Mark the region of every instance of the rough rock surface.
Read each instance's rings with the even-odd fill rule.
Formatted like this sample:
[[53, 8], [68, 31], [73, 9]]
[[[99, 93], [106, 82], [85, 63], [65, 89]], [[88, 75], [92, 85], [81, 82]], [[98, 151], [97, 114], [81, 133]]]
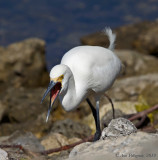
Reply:
[[142, 132], [138, 132], [127, 136], [123, 136], [116, 138], [108, 138], [104, 140], [101, 140], [95, 143], [84, 143], [80, 145], [75, 147], [71, 152], [69, 156], [68, 160], [73, 160], [77, 159], [80, 160], [84, 159], [89, 160], [96, 160], [94, 159], [103, 160], [107, 159], [120, 160], [125, 159], [129, 160], [144, 159], [148, 160], [151, 158], [154, 160], [158, 160], [158, 153], [157, 149], [158, 145], [158, 134], [151, 134]]
[[[152, 134], [141, 132], [139, 132], [135, 133], [136, 129], [132, 123], [127, 120], [120, 119], [116, 119], [107, 127], [112, 127], [113, 124], [113, 130], [107, 129], [108, 133], [108, 136], [104, 137], [104, 140], [102, 139], [94, 143], [95, 142], [89, 142], [81, 144], [77, 146], [70, 152], [68, 160], [76, 160], [74, 159], [82, 160], [80, 159], [93, 160], [97, 159], [99, 160], [110, 159], [114, 159], [114, 160], [118, 159], [120, 160], [124, 157], [128, 160], [132, 158], [133, 159], [139, 158], [148, 159], [152, 156], [152, 159], [156, 160], [158, 155], [157, 153], [158, 153], [155, 147], [158, 147], [158, 142], [157, 137], [158, 139], [158, 134]], [[117, 125], [122, 123], [125, 128], [121, 127], [121, 130]], [[116, 127], [118, 132], [114, 136], [114, 131], [116, 131]], [[153, 145], [152, 147], [150, 146]]]
[[1, 47], [0, 52], [1, 50], [0, 67], [0, 91], [2, 91], [5, 87], [12, 86], [17, 87], [24, 86], [35, 87], [39, 86], [44, 85], [48, 82], [48, 74], [46, 70], [45, 53], [45, 42], [42, 40], [35, 38], [31, 38], [33, 39], [28, 39], [21, 42], [11, 44], [5, 48]]
[[9, 160], [8, 157], [8, 153], [5, 151], [1, 149], [0, 150], [0, 160]]
[[116, 118], [118, 119], [114, 119], [109, 123], [108, 127], [104, 128], [104, 130], [102, 132], [101, 139], [105, 139], [107, 137], [117, 137], [121, 135], [125, 136], [130, 134], [132, 133], [136, 133], [137, 131], [137, 129], [132, 122], [126, 119], [122, 118]]

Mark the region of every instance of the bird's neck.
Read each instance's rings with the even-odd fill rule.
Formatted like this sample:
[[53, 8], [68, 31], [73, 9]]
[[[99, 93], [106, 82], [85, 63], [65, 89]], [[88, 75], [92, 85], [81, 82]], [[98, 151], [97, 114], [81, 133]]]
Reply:
[[63, 95], [60, 95], [59, 98], [63, 108], [65, 109], [63, 110], [69, 111], [74, 110], [80, 103], [82, 98], [78, 95], [78, 91], [77, 91], [75, 83], [74, 76], [72, 75], [69, 80], [68, 83], [68, 87], [66, 91]]

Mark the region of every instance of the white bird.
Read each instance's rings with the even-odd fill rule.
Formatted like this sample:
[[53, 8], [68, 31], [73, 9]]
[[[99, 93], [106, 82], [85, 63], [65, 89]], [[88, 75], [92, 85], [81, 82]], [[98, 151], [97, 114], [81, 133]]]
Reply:
[[[112, 85], [119, 74], [120, 73], [122, 64], [118, 57], [113, 52], [116, 35], [112, 33], [112, 29], [106, 27], [104, 33], [108, 36], [110, 43], [109, 47], [105, 48], [98, 46], [79, 46], [72, 49], [67, 52], [63, 57], [60, 64], [53, 67], [50, 72], [50, 83], [43, 97], [41, 103], [50, 91], [50, 104], [47, 115], [46, 121], [48, 120], [52, 106], [57, 98], [58, 96], [64, 110], [69, 111], [76, 109], [83, 100], [87, 100], [87, 101], [91, 108], [94, 118], [96, 126], [96, 132], [94, 137], [94, 141], [98, 140], [101, 135], [100, 123], [99, 114], [99, 102], [101, 97]], [[97, 107], [93, 107], [87, 96], [91, 95], [95, 98], [96, 106]]]

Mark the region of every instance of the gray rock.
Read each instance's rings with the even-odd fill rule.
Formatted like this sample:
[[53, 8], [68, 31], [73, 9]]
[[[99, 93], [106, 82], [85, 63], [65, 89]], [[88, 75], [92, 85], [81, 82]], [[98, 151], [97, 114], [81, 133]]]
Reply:
[[0, 150], [0, 160], [9, 160], [8, 157], [8, 153], [5, 151], [1, 149]]
[[49, 80], [49, 78], [48, 74], [46, 70], [45, 53], [45, 42], [42, 40], [35, 38], [31, 38], [33, 39], [28, 39], [21, 42], [16, 43], [12, 44], [5, 48], [1, 48], [0, 70], [0, 91], [3, 91], [4, 88], [10, 86], [18, 87], [22, 86], [31, 87], [35, 87], [47, 84]]
[[64, 135], [65, 136], [69, 138], [76, 137], [80, 138], [84, 138], [90, 135], [91, 134], [91, 130], [87, 125], [77, 122], [72, 121], [74, 120], [68, 119], [64, 119], [66, 120], [62, 120], [55, 122], [52, 126], [52, 127], [51, 131], [53, 132], [57, 132]]
[[13, 144], [22, 145], [24, 148], [34, 152], [43, 151], [44, 149], [44, 148], [41, 144], [39, 140], [30, 132], [25, 132], [17, 131], [15, 132], [6, 139], [4, 140], [6, 141], [0, 143], [7, 144]]
[[152, 160], [157, 160], [158, 158], [158, 153], [157, 149], [158, 145], [158, 134], [152, 134], [141, 132], [136, 132], [138, 133], [133, 133], [129, 135], [124, 136], [120, 136], [116, 138], [111, 138], [109, 137], [104, 140], [101, 140], [94, 143], [84, 143], [77, 146], [70, 152], [69, 157], [67, 160], [84, 160], [82, 159], [91, 160], [103, 160], [107, 159], [120, 160], [124, 159], [129, 160], [143, 159], [148, 160], [152, 157]]
[[[15, 159], [22, 160], [20, 159], [35, 160], [46, 160], [46, 157], [39, 154], [37, 152], [45, 150], [43, 149], [45, 148], [41, 145], [39, 140], [30, 132], [25, 132], [17, 131], [15, 132], [9, 136], [3, 138], [2, 136], [0, 139], [0, 143], [4, 145], [21, 145], [26, 151], [23, 151], [18, 148], [14, 147], [8, 148], [4, 148], [4, 149], [8, 154], [8, 159]], [[33, 157], [29, 154], [30, 152], [33, 156]], [[29, 152], [27, 152], [28, 149]], [[34, 151], [35, 153], [35, 154], [33, 153]], [[0, 159], [1, 160], [1, 156]]]
[[104, 128], [104, 130], [102, 132], [101, 139], [105, 139], [107, 137], [114, 137], [123, 136], [121, 135], [125, 136], [128, 135], [132, 133], [136, 133], [137, 131], [137, 129], [132, 122], [124, 118], [116, 118], [118, 119], [114, 119], [109, 123], [108, 127]]

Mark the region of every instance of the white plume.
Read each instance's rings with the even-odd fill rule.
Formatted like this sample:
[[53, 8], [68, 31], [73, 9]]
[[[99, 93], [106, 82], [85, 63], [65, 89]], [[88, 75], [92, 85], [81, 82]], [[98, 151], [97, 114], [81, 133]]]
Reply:
[[108, 46], [108, 49], [113, 50], [114, 50], [115, 46], [115, 44], [116, 34], [112, 33], [112, 31], [110, 27], [105, 27], [104, 31], [103, 29], [104, 35], [105, 33], [108, 37], [110, 42], [109, 48]]

